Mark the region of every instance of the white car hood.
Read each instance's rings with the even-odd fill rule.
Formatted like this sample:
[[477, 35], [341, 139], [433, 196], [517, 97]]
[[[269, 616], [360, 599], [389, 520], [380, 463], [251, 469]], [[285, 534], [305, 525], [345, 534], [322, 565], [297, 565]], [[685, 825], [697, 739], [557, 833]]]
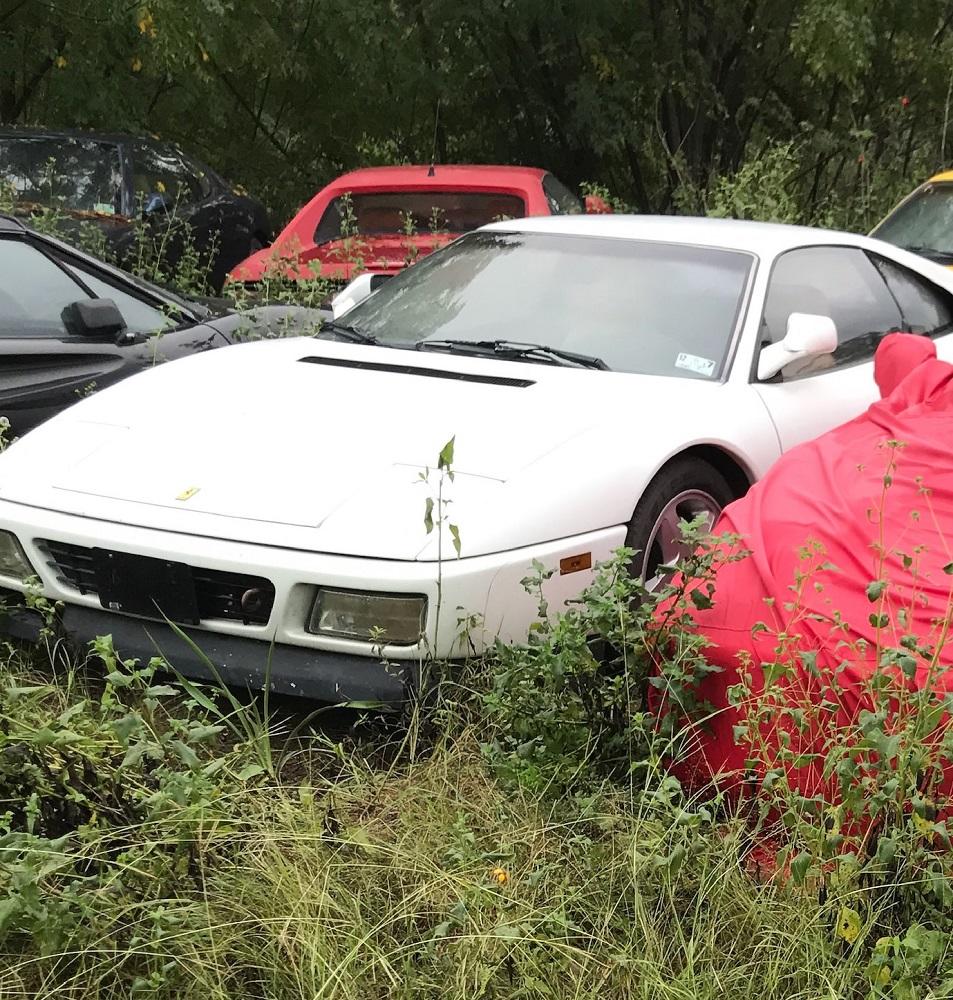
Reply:
[[[648, 378], [595, 371], [403, 351], [300, 338], [237, 346], [161, 365], [79, 403], [17, 442], [0, 460], [0, 498], [94, 518], [168, 530], [335, 553], [405, 559], [433, 557], [433, 540], [423, 528], [426, 497], [437, 495], [437, 454], [451, 436], [455, 436], [454, 483], [445, 483], [449, 518], [461, 526], [465, 555], [475, 555], [539, 541], [622, 521], [632, 510], [576, 512], [563, 528], [525, 508], [535, 492], [552, 490], [553, 463], [563, 461], [572, 477], [589, 475], [579, 464], [604, 463], [599, 453], [619, 446], [606, 440], [606, 427], [625, 429], [637, 397], [640, 412], [679, 411], [675, 397], [686, 391], [697, 405], [700, 393], [725, 391], [723, 387], [682, 379]], [[546, 470], [543, 483], [534, 480], [533, 467]], [[664, 457], [645, 456], [649, 471]], [[536, 504], [549, 507], [552, 497], [539, 495]], [[420, 481], [430, 467], [430, 483]]]

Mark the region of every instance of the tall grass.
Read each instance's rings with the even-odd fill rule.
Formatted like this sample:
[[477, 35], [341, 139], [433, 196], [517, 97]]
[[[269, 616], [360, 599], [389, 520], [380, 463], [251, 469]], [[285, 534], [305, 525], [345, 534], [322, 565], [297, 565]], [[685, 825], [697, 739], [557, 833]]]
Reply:
[[[40, 662], [9, 649], [0, 672], [0, 792], [4, 798], [0, 850], [0, 998], [384, 998], [565, 997], [778, 998], [867, 997], [871, 992], [870, 943], [844, 941], [834, 925], [845, 898], [762, 871], [752, 861], [747, 818], [721, 802], [688, 798], [662, 768], [650, 764], [638, 787], [581, 770], [558, 791], [528, 787], [499, 765], [499, 733], [475, 711], [411, 712], [404, 728], [380, 727], [286, 741], [291, 723], [249, 712], [237, 726], [222, 725], [222, 713], [244, 711], [227, 698], [214, 708], [154, 672], [157, 665], [122, 663], [105, 640], [97, 647], [107, 669], [71, 664], [54, 643]], [[940, 982], [935, 961], [916, 980], [922, 997]], [[260, 743], [269, 738], [276, 748], [273, 776], [260, 766]]]

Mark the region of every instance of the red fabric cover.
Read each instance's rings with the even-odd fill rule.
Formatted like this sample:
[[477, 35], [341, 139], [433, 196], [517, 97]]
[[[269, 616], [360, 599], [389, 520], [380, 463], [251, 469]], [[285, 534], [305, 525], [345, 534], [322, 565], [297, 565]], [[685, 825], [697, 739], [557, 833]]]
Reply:
[[[940, 662], [953, 663], [953, 644], [945, 640], [953, 583], [943, 567], [953, 561], [953, 365], [937, 360], [933, 342], [910, 333], [885, 336], [875, 356], [875, 377], [883, 397], [858, 418], [786, 453], [745, 497], [726, 508], [714, 531], [739, 534], [752, 555], [718, 569], [713, 608], [692, 613], [699, 629], [712, 643], [706, 658], [722, 670], [704, 679], [699, 693], [719, 711], [700, 734], [696, 752], [675, 769], [685, 781], [698, 785], [719, 774], [729, 786], [742, 772], [751, 747], [736, 743], [733, 727], [740, 719], [728, 705], [727, 689], [738, 682], [739, 656], [751, 655], [755, 690], [763, 684], [760, 664], [776, 661], [777, 633], [789, 629], [795, 634], [794, 654], [784, 659], [799, 664], [792, 685], [817, 705], [834, 669], [846, 660], [849, 664], [839, 676], [840, 707], [831, 723], [847, 723], [870, 704], [862, 686], [877, 667], [877, 630], [868, 618], [878, 607], [867, 599], [867, 584], [876, 579], [890, 580], [886, 610], [893, 624], [882, 637], [882, 646], [897, 646], [903, 629], [895, 628], [900, 607], [909, 610], [909, 632], [941, 643]], [[807, 794], [824, 793], [818, 767], [801, 768], [793, 781]], [[800, 590], [799, 611], [789, 610], [797, 574], [827, 561], [837, 569], [816, 569]], [[802, 667], [796, 650], [815, 651], [823, 683]], [[822, 734], [793, 734], [802, 751], [823, 749]], [[892, 440], [901, 442], [889, 490], [883, 489]], [[847, 625], [845, 631], [832, 631], [832, 614], [839, 611]], [[823, 547], [823, 554], [806, 554], [802, 548], [813, 539]], [[921, 663], [913, 683], [924, 685], [929, 670]], [[877, 548], [881, 532], [886, 553], [880, 569]], [[754, 623], [765, 622], [770, 633], [751, 634]], [[916, 559], [913, 569], [904, 568], [902, 552]], [[868, 642], [867, 649], [844, 646], [860, 640]], [[953, 689], [952, 670], [940, 682]], [[949, 793], [952, 774], [946, 773], [945, 790]]]

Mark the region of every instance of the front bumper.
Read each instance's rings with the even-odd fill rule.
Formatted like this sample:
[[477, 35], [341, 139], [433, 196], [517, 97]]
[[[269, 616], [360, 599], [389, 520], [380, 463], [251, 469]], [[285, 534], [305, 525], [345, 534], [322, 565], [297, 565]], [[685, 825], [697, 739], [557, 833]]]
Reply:
[[[332, 703], [367, 701], [396, 705], [405, 698], [408, 683], [418, 678], [418, 663], [387, 664], [367, 657], [268, 643], [255, 639], [221, 634], [193, 628], [182, 629], [202, 652], [201, 656], [165, 623], [142, 620], [102, 610], [66, 605], [58, 618], [62, 636], [77, 655], [84, 656], [91, 641], [99, 636], [111, 635], [116, 650], [123, 659], [134, 658], [144, 663], [159, 655], [185, 677], [213, 682], [217, 680], [206, 659], [212, 663], [224, 684], [240, 689], [261, 690], [268, 686], [271, 691]], [[44, 624], [39, 613], [17, 603], [18, 593], [0, 591], [5, 606], [0, 616], [0, 631], [25, 642], [37, 642]]]
[[[532, 574], [533, 560], [556, 569], [563, 558], [581, 552], [590, 553], [592, 566], [606, 559], [624, 542], [624, 525], [499, 553], [445, 560], [440, 568], [435, 562], [386, 560], [298, 550], [160, 530], [85, 517], [0, 501], [0, 525], [15, 535], [40, 579], [39, 592], [49, 600], [63, 603], [62, 625], [78, 648], [99, 634], [112, 634], [121, 655], [147, 659], [157, 654], [156, 640], [170, 663], [182, 672], [200, 676], [207, 666], [162, 623], [104, 609], [96, 593], [80, 593], [50, 562], [43, 540], [108, 549], [181, 562], [210, 570], [264, 576], [275, 585], [275, 599], [267, 624], [246, 624], [235, 620], [205, 619], [187, 631], [221, 671], [223, 679], [238, 686], [262, 686], [271, 652], [270, 686], [276, 690], [328, 700], [393, 700], [426, 659], [449, 660], [479, 653], [495, 640], [523, 642], [538, 614], [538, 595], [527, 593], [521, 581]], [[368, 641], [310, 634], [305, 628], [318, 587], [426, 595], [429, 606], [422, 640], [414, 646], [386, 645], [381, 650]], [[543, 589], [550, 609], [555, 613], [592, 581], [593, 571], [587, 570], [549, 578]], [[22, 594], [26, 585], [10, 578], [0, 578], [0, 588]], [[0, 621], [0, 631], [13, 632]]]

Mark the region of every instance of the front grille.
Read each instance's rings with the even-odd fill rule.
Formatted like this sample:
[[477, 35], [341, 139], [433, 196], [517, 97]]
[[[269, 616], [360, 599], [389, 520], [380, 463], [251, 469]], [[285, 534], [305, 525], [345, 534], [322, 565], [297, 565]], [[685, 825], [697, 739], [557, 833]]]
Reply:
[[[275, 596], [275, 586], [267, 579], [246, 574], [190, 566], [200, 618], [204, 620], [224, 619], [257, 625], [267, 624], [273, 607]], [[38, 540], [38, 545], [47, 557], [46, 564], [53, 569], [59, 582], [84, 594], [98, 596], [96, 573], [92, 548], [51, 540]]]

